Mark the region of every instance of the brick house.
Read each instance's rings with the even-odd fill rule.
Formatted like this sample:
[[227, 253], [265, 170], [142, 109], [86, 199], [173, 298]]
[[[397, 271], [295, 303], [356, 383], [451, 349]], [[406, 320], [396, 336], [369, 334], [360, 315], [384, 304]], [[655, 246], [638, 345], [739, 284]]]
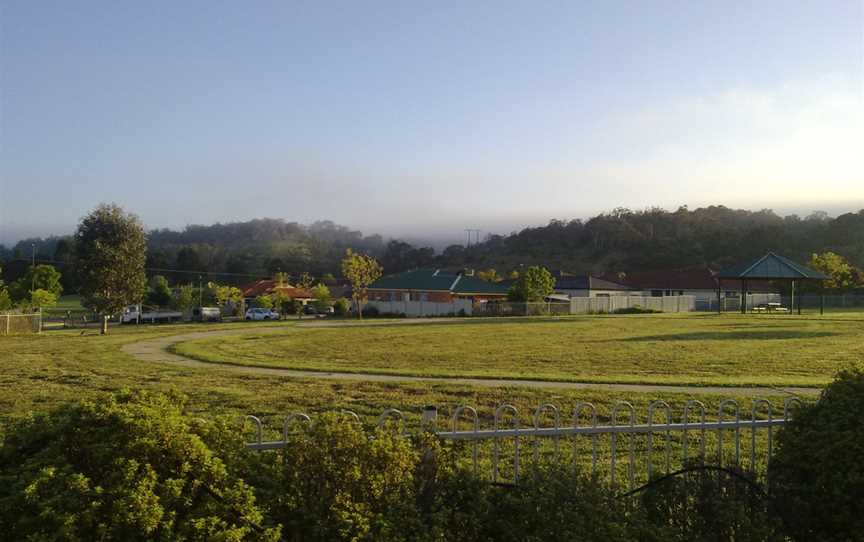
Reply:
[[450, 271], [438, 269], [417, 269], [380, 278], [367, 288], [369, 301], [414, 301], [448, 303], [457, 300], [471, 300], [474, 304], [492, 300], [504, 300], [507, 295], [508, 285], [483, 281], [473, 276], [473, 272], [459, 271]]

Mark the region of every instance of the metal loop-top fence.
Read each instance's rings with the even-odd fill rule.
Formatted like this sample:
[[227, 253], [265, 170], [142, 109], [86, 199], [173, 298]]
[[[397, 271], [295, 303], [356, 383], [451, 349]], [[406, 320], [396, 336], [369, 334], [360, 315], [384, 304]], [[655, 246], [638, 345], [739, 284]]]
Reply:
[[[454, 409], [444, 430], [439, 430], [433, 407], [426, 407], [416, 421], [397, 409], [388, 409], [375, 419], [373, 427], [381, 429], [391, 421], [398, 425], [398, 435], [410, 437], [409, 423], [424, 431], [433, 431], [443, 444], [470, 441], [470, 456], [462, 456], [475, 474], [482, 476], [486, 468], [493, 482], [519, 482], [523, 470], [522, 439], [528, 438], [533, 450], [527, 461], [537, 467], [547, 461], [588, 469], [594, 478], [604, 472], [611, 484], [635, 488], [637, 477], [640, 481], [653, 479], [660, 468], [667, 474], [696, 460], [703, 465], [710, 461], [721, 467], [732, 465], [741, 467], [742, 432], [749, 432], [749, 469], [755, 476], [766, 470], [774, 450], [774, 428], [783, 426], [803, 403], [798, 397], [784, 399], [781, 416], [774, 415], [780, 410], [766, 398], [755, 398], [750, 402], [749, 419], [742, 419], [740, 403], [732, 398], [717, 402], [716, 416], [708, 420], [709, 410], [699, 399], [684, 402], [680, 420], [676, 423], [673, 405], [659, 399], [648, 404], [644, 422], [639, 422], [636, 408], [628, 401], [617, 401], [608, 411], [608, 425], [601, 424], [598, 408], [590, 402], [579, 402], [574, 405], [570, 425], [562, 424], [560, 407], [551, 403], [539, 404], [530, 416], [530, 425], [523, 427], [519, 409], [514, 404], [502, 404], [491, 412], [491, 428], [482, 428], [484, 418], [474, 406], [462, 405]], [[314, 422], [307, 414], [297, 412], [286, 416], [281, 427], [281, 441], [264, 441], [265, 429], [262, 419], [251, 414], [243, 419], [255, 426], [254, 440], [246, 445], [253, 450], [279, 449], [290, 445], [290, 434]], [[363, 426], [361, 417], [356, 412], [341, 410], [343, 421]], [[512, 463], [505, 468], [505, 449], [508, 460], [512, 451]], [[698, 437], [698, 453], [690, 451]], [[627, 436], [627, 445], [622, 445], [622, 436]], [[661, 446], [656, 437], [662, 438]]]
[[494, 442], [494, 451], [492, 468], [493, 476], [493, 482], [497, 482], [499, 477], [500, 438], [501, 433], [499, 425], [502, 415], [508, 411], [512, 414], [515, 433], [514, 444], [514, 480], [518, 482], [519, 478], [519, 470], [520, 448], [519, 432], [520, 426], [518, 409], [514, 406], [509, 404], [505, 404], [498, 407], [494, 413], [494, 429], [495, 433]]
[[[574, 429], [578, 429], [579, 425], [579, 415], [582, 410], [587, 410], [590, 414], [591, 424], [591, 428], [596, 429], [598, 424], [597, 411], [596, 407], [591, 402], [580, 402], [575, 405], [573, 413], [573, 425]], [[593, 432], [590, 436], [592, 443], [591, 463], [592, 467], [592, 473], [596, 473], [598, 454], [598, 434]], [[577, 463], [577, 438], [573, 438], [572, 461], [573, 466], [576, 467]]]

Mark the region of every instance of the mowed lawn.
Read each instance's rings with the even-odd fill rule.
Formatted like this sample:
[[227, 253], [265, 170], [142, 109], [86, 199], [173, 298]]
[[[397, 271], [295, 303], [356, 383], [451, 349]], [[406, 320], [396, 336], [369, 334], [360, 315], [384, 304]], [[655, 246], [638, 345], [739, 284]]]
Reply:
[[[168, 335], [244, 327], [252, 334], [261, 327], [293, 329], [293, 323], [148, 326], [113, 328], [108, 336], [102, 337], [93, 330], [48, 331], [41, 334], [0, 337], [0, 434], [6, 421], [46, 410], [63, 402], [95, 397], [99, 394], [127, 388], [167, 393], [179, 392], [188, 398], [187, 413], [199, 417], [259, 415], [276, 435], [286, 414], [299, 411], [315, 413], [348, 409], [358, 412], [367, 425], [373, 424], [383, 409], [398, 408], [405, 412], [410, 425], [417, 427], [422, 406], [437, 405], [443, 428], [456, 406], [467, 404], [476, 406], [485, 426], [490, 425], [493, 409], [503, 403], [512, 403], [519, 409], [523, 424], [532, 424], [531, 416], [537, 405], [548, 402], [556, 403], [567, 414], [579, 401], [591, 401], [597, 405], [601, 422], [607, 420], [615, 400], [627, 400], [637, 408], [639, 419], [643, 419], [649, 402], [662, 398], [669, 401], [678, 417], [687, 399], [699, 398], [707, 405], [710, 418], [725, 397], [717, 394], [620, 392], [601, 389], [568, 390], [559, 388], [479, 387], [453, 383], [415, 382], [369, 382], [362, 379], [338, 381], [250, 374], [215, 365], [207, 368], [194, 368], [168, 364], [142, 362], [121, 351], [123, 344]], [[752, 397], [740, 396], [742, 412], [749, 411]], [[786, 395], [775, 395], [772, 400], [779, 411]], [[325, 330], [301, 330], [305, 333], [319, 333]]]
[[289, 327], [281, 334], [245, 334], [184, 342], [175, 346], [175, 352], [208, 362], [282, 367], [320, 371], [338, 371], [420, 376], [456, 376], [567, 381], [707, 385], [736, 385], [818, 386], [826, 384], [840, 368], [864, 365], [864, 313], [813, 315], [650, 315], [569, 317], [554, 321], [489, 319], [456, 323], [430, 322], [416, 325], [350, 326], [334, 328]]

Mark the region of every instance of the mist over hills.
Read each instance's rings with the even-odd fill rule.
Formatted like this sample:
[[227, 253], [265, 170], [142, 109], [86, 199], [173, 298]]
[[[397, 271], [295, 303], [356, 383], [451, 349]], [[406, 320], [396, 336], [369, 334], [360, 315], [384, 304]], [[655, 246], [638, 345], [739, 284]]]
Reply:
[[[793, 214], [781, 216], [770, 210], [751, 211], [712, 205], [691, 210], [684, 206], [672, 211], [656, 208], [635, 211], [621, 208], [585, 219], [551, 220], [547, 225], [526, 228], [508, 235], [487, 234], [469, 246], [465, 240], [442, 247], [365, 233], [326, 220], [305, 225], [280, 219], [267, 218], [213, 225], [191, 225], [181, 230], [155, 229], [148, 233], [148, 267], [151, 274], [166, 274], [174, 281], [190, 280], [191, 275], [207, 275], [210, 279], [238, 283], [280, 272], [339, 275], [339, 263], [347, 248], [376, 256], [388, 273], [424, 266], [494, 268], [503, 273], [533, 264], [577, 272], [619, 271], [684, 267], [694, 265], [724, 266], [773, 250], [800, 261], [807, 261], [812, 253], [830, 250], [841, 254], [858, 267], [864, 267], [864, 209], [832, 217], [822, 211], [802, 217]], [[74, 252], [70, 235], [21, 240], [11, 248], [0, 248], [6, 274], [14, 275], [29, 263], [34, 243], [38, 260], [55, 263], [63, 272], [71, 271]]]

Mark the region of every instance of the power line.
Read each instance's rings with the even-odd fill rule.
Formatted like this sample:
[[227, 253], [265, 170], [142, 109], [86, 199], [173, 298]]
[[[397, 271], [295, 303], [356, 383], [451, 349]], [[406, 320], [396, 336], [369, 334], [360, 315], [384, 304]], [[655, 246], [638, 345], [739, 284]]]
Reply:
[[[189, 274], [202, 275], [208, 275], [231, 276], [241, 277], [262, 278], [261, 274], [236, 273], [226, 272], [221, 272], [198, 270], [190, 270], [163, 268], [145, 267], [145, 271]], [[32, 262], [37, 263], [45, 263], [55, 265], [69, 265], [73, 263], [65, 261], [35, 258]], [[32, 260], [25, 258], [14, 258], [8, 261], [28, 262]]]

